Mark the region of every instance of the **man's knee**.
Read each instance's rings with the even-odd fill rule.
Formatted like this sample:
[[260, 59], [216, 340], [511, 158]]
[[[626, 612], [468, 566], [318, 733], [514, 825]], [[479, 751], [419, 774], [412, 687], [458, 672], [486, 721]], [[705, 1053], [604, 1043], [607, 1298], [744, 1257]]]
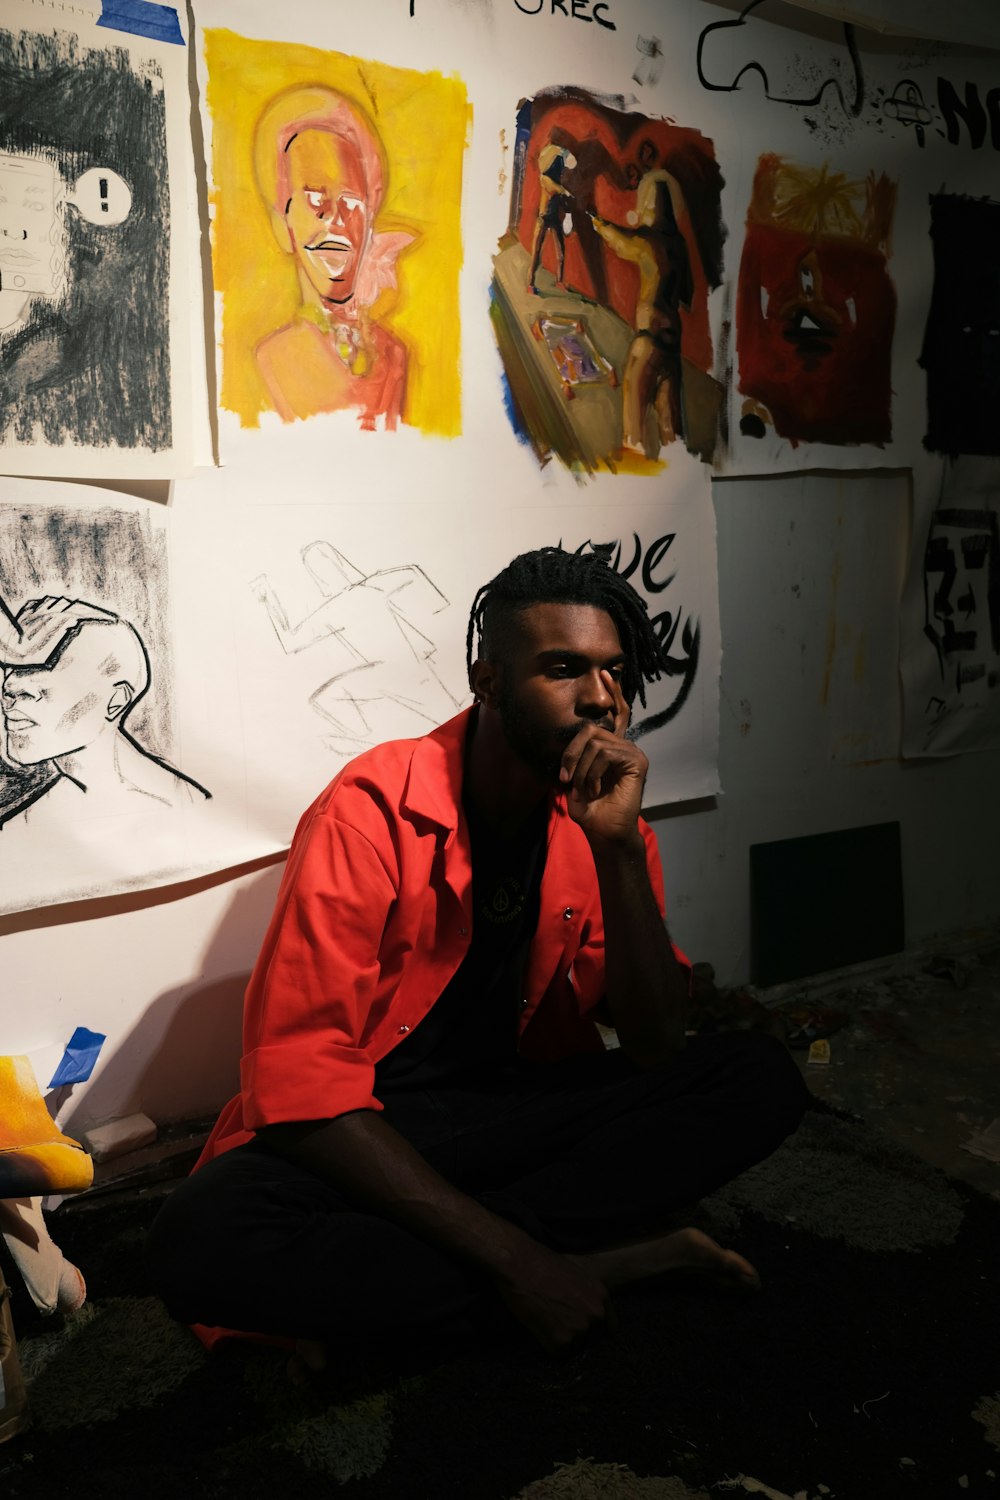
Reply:
[[789, 1134], [796, 1129], [808, 1105], [810, 1095], [797, 1063], [785, 1044], [772, 1035], [758, 1030], [735, 1034], [743, 1041], [744, 1063], [748, 1080], [752, 1083], [754, 1095], [761, 1107], [774, 1115], [776, 1123], [783, 1134]]
[[198, 1277], [200, 1252], [204, 1244], [204, 1230], [200, 1223], [196, 1205], [188, 1200], [201, 1196], [193, 1191], [194, 1179], [187, 1179], [174, 1190], [161, 1207], [147, 1233], [144, 1248], [145, 1263], [154, 1288], [175, 1316], [184, 1317], [183, 1303], [192, 1280]]
[[205, 1318], [199, 1307], [206, 1292], [216, 1293], [242, 1274], [240, 1248], [245, 1236], [247, 1197], [239, 1177], [226, 1170], [230, 1165], [223, 1156], [180, 1182], [165, 1200], [148, 1231], [144, 1248], [145, 1263], [152, 1285], [173, 1315], [184, 1321], [219, 1321]]

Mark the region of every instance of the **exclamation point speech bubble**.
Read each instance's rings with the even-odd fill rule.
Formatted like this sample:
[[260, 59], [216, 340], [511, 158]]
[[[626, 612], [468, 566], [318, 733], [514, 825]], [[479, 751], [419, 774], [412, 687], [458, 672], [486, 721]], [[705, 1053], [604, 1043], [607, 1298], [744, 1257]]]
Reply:
[[75, 205], [85, 219], [94, 225], [115, 226], [122, 223], [129, 216], [132, 200], [131, 191], [124, 179], [113, 170], [103, 167], [95, 167], [84, 172], [77, 181], [73, 190], [67, 197], [67, 201]]

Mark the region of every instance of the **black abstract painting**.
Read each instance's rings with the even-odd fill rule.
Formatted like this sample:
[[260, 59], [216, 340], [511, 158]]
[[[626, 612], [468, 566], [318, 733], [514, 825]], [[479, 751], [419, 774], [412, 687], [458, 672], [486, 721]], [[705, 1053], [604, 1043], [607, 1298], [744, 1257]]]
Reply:
[[1000, 455], [1000, 287], [1000, 202], [940, 193], [930, 198], [934, 269], [933, 291], [920, 361], [927, 374], [928, 429], [924, 441], [928, 450], [949, 455]]

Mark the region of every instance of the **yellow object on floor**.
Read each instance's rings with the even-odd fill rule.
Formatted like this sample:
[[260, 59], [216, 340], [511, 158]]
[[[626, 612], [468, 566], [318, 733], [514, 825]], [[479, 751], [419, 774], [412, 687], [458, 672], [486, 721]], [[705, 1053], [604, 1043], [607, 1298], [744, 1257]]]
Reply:
[[60, 1132], [47, 1112], [28, 1058], [24, 1056], [0, 1056], [0, 1197], [23, 1197], [84, 1190], [92, 1184], [93, 1163], [80, 1144]]
[[28, 1408], [26, 1391], [18, 1357], [17, 1347], [9, 1307], [9, 1291], [0, 1270], [0, 1443], [4, 1442], [28, 1425]]

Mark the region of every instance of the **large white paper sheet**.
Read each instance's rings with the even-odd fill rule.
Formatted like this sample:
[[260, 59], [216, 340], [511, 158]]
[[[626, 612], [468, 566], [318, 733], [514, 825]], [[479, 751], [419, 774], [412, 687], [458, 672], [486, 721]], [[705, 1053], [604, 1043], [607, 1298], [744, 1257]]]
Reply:
[[0, 229], [0, 473], [107, 478], [166, 478], [189, 472], [192, 464], [192, 385], [204, 391], [204, 379], [192, 379], [193, 360], [203, 363], [201, 342], [192, 347], [189, 266], [197, 268], [197, 232], [191, 212], [191, 149], [186, 45], [172, 44], [96, 24], [101, 5], [53, 6], [34, 0], [8, 0], [0, 16]]
[[198, 707], [199, 764], [207, 767], [227, 825], [241, 823], [259, 854], [287, 842], [303, 809], [349, 759], [380, 740], [424, 734], [470, 702], [465, 655], [469, 612], [476, 590], [521, 551], [557, 544], [571, 551], [601, 549], [644, 597], [670, 661], [670, 674], [647, 688], [647, 703], [635, 703], [632, 730], [650, 759], [646, 806], [704, 796], [717, 790], [719, 638], [716, 590], [714, 519], [706, 470], [692, 460], [677, 499], [650, 505], [646, 485], [634, 478], [614, 512], [597, 502], [570, 506], [546, 503], [479, 510], [424, 498], [420, 504], [373, 501], [364, 507], [328, 502], [242, 505], [235, 467], [216, 475], [215, 500], [208, 503], [204, 478], [178, 485], [171, 515], [177, 586], [186, 603], [177, 620], [178, 655], [194, 677], [207, 640], [212, 642], [212, 668]]
[[185, 486], [171, 517], [187, 605], [178, 625], [180, 649], [193, 666], [202, 642], [211, 638], [216, 655], [211, 685], [206, 682], [198, 712], [199, 734], [214, 776], [213, 789], [228, 822], [240, 823], [259, 854], [288, 843], [301, 812], [348, 760], [380, 740], [423, 734], [470, 702], [463, 663], [465, 574], [461, 518], [437, 508], [376, 505], [369, 510], [331, 504], [243, 507], [237, 502], [203, 507]]
[[[102, 490], [29, 479], [7, 479], [0, 490], [0, 655], [3, 677], [0, 759], [0, 912], [163, 884], [263, 853], [259, 838], [251, 848], [227, 822], [214, 799], [215, 773], [190, 730], [174, 643], [175, 606], [166, 509]], [[194, 674], [187, 663], [184, 678], [194, 684], [212, 653], [209, 639]]]

